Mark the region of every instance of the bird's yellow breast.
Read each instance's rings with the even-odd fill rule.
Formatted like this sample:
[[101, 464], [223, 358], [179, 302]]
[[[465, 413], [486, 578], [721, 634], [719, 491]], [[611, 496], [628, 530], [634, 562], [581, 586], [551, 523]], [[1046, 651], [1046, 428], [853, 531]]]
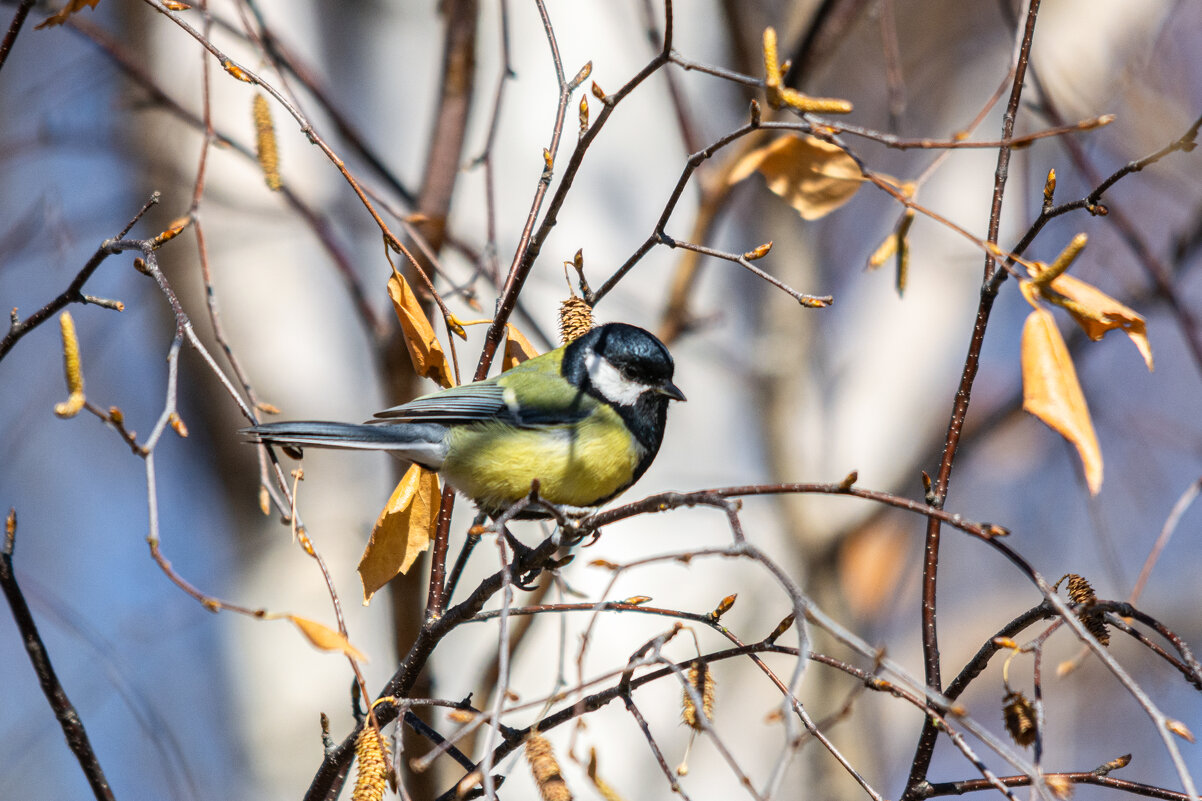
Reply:
[[541, 497], [552, 504], [582, 507], [595, 506], [629, 486], [644, 450], [626, 429], [618, 415], [612, 409], [601, 407], [576, 424], [522, 429], [498, 422], [489, 422], [457, 427], [451, 433], [447, 458], [440, 471], [449, 483], [474, 500], [485, 510], [501, 510], [529, 494], [533, 479], [539, 479]]

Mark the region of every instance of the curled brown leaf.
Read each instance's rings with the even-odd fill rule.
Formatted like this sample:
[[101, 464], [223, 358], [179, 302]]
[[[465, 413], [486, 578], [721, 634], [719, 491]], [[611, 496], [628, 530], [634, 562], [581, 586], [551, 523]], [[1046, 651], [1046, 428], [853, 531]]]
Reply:
[[408, 283], [400, 273], [394, 271], [388, 282], [388, 292], [404, 334], [404, 338], [416, 373], [421, 376], [431, 378], [445, 388], [455, 385], [453, 373], [445, 353], [420, 303]]
[[795, 208], [803, 219], [814, 220], [823, 217], [839, 208], [852, 198], [865, 181], [858, 164], [838, 146], [812, 136], [786, 135], [745, 155], [733, 166], [729, 178], [730, 183], [736, 183], [758, 170], [765, 178], [768, 188]]
[[1096, 495], [1100, 488], [1103, 476], [1103, 462], [1093, 425], [1070, 355], [1051, 313], [1038, 307], [1028, 317], [1023, 329], [1021, 351], [1023, 382], [1023, 408], [1059, 433], [1075, 446], [1081, 458], [1087, 484], [1091, 493]]
[[366, 656], [352, 645], [344, 635], [320, 623], [295, 615], [285, 615], [286, 619], [290, 620], [296, 626], [311, 644], [322, 650], [331, 651], [338, 651], [356, 660], [367, 661]]
[[415, 464], [403, 476], [377, 520], [358, 567], [364, 591], [364, 604], [368, 603], [373, 595], [399, 573], [405, 573], [410, 569], [422, 551], [428, 548], [440, 507], [440, 496], [437, 475]]

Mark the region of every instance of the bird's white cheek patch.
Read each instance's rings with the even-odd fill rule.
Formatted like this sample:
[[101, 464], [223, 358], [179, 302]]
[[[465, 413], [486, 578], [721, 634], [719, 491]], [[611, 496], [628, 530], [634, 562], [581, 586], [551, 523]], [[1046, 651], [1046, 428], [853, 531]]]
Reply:
[[653, 387], [627, 379], [609, 362], [590, 350], [585, 355], [586, 370], [593, 385], [608, 401], [620, 405], [634, 405], [641, 395]]

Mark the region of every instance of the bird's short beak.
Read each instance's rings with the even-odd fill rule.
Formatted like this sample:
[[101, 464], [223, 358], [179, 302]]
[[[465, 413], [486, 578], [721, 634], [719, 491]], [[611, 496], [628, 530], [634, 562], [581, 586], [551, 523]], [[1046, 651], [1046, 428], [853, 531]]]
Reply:
[[671, 399], [679, 401], [686, 401], [687, 399], [681, 390], [671, 381], [667, 381], [661, 386], [657, 388], [657, 391]]

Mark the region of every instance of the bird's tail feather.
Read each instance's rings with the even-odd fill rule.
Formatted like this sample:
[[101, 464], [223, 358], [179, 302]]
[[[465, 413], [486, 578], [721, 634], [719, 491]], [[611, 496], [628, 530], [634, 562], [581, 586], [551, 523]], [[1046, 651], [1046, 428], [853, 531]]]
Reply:
[[290, 421], [263, 424], [243, 429], [253, 442], [261, 444], [344, 449], [382, 450], [432, 469], [439, 469], [445, 457], [445, 426], [429, 423], [380, 424], [358, 424], [322, 421]]

